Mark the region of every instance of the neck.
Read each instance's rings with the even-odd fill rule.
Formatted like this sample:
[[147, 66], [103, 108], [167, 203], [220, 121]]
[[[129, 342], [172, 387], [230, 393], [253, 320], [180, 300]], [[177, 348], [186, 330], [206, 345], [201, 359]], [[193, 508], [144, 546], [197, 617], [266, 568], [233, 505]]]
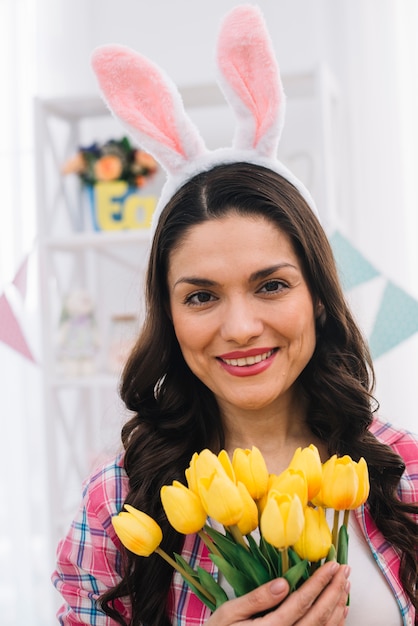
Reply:
[[223, 419], [226, 436], [226, 448], [231, 457], [235, 448], [251, 449], [253, 445], [258, 448], [266, 461], [269, 472], [277, 474], [284, 470], [288, 465], [297, 447], [306, 447], [312, 443], [317, 446], [323, 459], [327, 458], [326, 446], [311, 431], [307, 422], [307, 402], [301, 398], [296, 401], [291, 402], [291, 406], [269, 407], [260, 411], [244, 411], [236, 409], [223, 412]]

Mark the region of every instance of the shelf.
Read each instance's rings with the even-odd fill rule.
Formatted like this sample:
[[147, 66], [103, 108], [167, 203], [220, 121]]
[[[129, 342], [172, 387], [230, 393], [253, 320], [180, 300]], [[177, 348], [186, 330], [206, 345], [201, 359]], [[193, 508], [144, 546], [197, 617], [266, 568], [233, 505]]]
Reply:
[[74, 250], [83, 249], [87, 247], [94, 248], [98, 248], [107, 247], [111, 245], [119, 245], [133, 243], [150, 243], [150, 232], [147, 228], [128, 231], [119, 231], [81, 232], [66, 236], [49, 238], [44, 241], [44, 245], [51, 249], [62, 249]]
[[82, 389], [101, 388], [117, 389], [120, 380], [119, 376], [113, 374], [99, 373], [98, 374], [74, 377], [65, 376], [51, 378], [48, 384], [52, 388], [78, 388]]

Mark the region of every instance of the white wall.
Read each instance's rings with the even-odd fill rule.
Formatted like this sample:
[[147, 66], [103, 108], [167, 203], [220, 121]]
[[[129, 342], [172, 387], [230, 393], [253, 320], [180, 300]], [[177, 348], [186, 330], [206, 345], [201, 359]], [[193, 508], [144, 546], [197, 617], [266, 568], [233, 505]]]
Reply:
[[[418, 298], [418, 264], [416, 260], [416, 240], [411, 233], [412, 218], [405, 213], [401, 156], [400, 107], [397, 97], [396, 44], [392, 29], [396, 0], [260, 0], [258, 4], [264, 12], [283, 74], [308, 70], [320, 63], [327, 64], [338, 80], [342, 98], [342, 129], [340, 159], [341, 163], [337, 212], [338, 224], [374, 266], [413, 296]], [[40, 18], [39, 28], [38, 89], [42, 96], [72, 95], [96, 93], [96, 83], [89, 65], [90, 55], [95, 46], [105, 43], [121, 43], [136, 48], [156, 61], [181, 85], [215, 80], [213, 54], [215, 37], [220, 19], [227, 10], [240, 3], [233, 0], [213, 0], [209, 4], [187, 0], [155, 0], [149, 3], [138, 0], [76, 0], [38, 0]], [[377, 359], [378, 395], [385, 415], [396, 422], [418, 430], [418, 424], [413, 414], [415, 378], [418, 367], [417, 340]]]

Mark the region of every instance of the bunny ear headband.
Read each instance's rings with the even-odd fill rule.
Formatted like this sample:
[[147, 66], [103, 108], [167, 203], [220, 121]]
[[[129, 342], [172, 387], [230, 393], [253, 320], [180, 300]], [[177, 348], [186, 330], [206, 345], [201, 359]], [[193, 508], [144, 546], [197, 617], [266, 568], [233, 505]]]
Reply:
[[210, 170], [217, 165], [238, 162], [252, 163], [264, 166], [280, 174], [296, 187], [317, 215], [315, 205], [306, 187], [275, 157], [283, 125], [285, 109], [285, 97], [272, 45], [260, 10], [251, 4], [233, 8], [223, 20], [217, 43], [218, 82], [226, 99], [236, 115], [236, 128], [232, 147], [209, 151], [197, 129], [185, 111], [179, 91], [169, 77], [155, 64], [145, 57], [124, 46], [112, 45], [99, 47], [93, 52], [92, 63], [104, 98], [109, 108], [139, 145], [153, 155], [167, 171], [167, 180], [162, 190], [159, 202], [153, 216], [152, 232], [154, 232], [162, 209], [174, 194], [185, 182], [201, 172]]

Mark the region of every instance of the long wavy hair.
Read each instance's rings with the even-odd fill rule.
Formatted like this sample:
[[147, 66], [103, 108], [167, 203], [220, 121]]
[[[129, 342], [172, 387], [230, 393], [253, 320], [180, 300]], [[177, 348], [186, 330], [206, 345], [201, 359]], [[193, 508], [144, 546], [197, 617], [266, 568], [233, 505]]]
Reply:
[[[184, 472], [193, 453], [207, 447], [216, 452], [224, 447], [224, 434], [220, 412], [212, 392], [197, 379], [185, 363], [170, 320], [167, 278], [170, 253], [180, 245], [191, 227], [203, 222], [220, 218], [231, 212], [241, 215], [261, 215], [288, 235], [298, 256], [314, 300], [323, 302], [325, 312], [317, 322], [317, 341], [313, 357], [299, 378], [309, 402], [308, 420], [312, 432], [327, 443], [329, 454], [349, 454], [357, 461], [362, 455], [368, 463], [372, 488], [367, 505], [379, 529], [401, 555], [400, 577], [405, 590], [413, 604], [417, 606], [415, 587], [417, 579], [416, 546], [416, 526], [411, 515], [418, 512], [418, 507], [401, 502], [397, 495], [397, 487], [405, 468], [402, 459], [387, 446], [379, 442], [369, 430], [377, 404], [373, 398], [374, 374], [369, 351], [348, 307], [341, 288], [330, 244], [317, 218], [296, 189], [284, 178], [268, 169], [250, 164], [237, 163], [218, 166], [191, 179], [172, 198], [163, 211], [154, 238], [148, 267], [146, 289], [146, 315], [142, 330], [124, 371], [121, 387], [122, 400], [135, 415], [123, 426], [122, 439], [125, 450], [125, 468], [129, 478], [129, 491], [125, 501], [151, 515], [162, 527], [164, 537], [162, 546], [169, 554], [181, 551], [184, 538], [169, 525], [162, 508], [159, 494], [161, 486], [176, 479], [184, 483]], [[131, 625], [168, 626], [167, 605], [173, 570], [156, 554], [144, 559], [126, 551], [124, 575], [120, 583], [101, 597], [102, 609], [120, 624], [125, 623], [113, 605], [117, 598], [129, 596], [132, 607]]]

